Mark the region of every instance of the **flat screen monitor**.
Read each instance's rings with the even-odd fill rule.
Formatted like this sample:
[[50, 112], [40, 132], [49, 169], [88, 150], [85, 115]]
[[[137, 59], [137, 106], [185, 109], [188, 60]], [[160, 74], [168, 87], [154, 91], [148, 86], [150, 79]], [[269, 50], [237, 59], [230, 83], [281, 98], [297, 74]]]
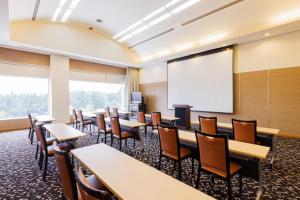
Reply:
[[136, 102], [141, 103], [142, 101], [142, 96], [141, 92], [132, 92], [131, 95], [131, 100], [132, 102]]

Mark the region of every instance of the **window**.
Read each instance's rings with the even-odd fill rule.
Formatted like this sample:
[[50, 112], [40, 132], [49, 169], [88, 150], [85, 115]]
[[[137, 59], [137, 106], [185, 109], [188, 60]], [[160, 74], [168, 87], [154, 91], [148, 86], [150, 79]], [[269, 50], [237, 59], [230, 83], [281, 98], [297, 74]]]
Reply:
[[70, 81], [70, 104], [72, 108], [81, 109], [86, 112], [93, 111], [97, 111], [95, 110], [103, 108], [106, 106], [112, 107], [116, 107], [122, 109], [123, 107], [123, 84], [109, 83], [96, 82], [80, 81]]
[[48, 114], [48, 79], [44, 78], [21, 77], [11, 76], [0, 76], [0, 119], [12, 118], [25, 117], [28, 112], [35, 114]]

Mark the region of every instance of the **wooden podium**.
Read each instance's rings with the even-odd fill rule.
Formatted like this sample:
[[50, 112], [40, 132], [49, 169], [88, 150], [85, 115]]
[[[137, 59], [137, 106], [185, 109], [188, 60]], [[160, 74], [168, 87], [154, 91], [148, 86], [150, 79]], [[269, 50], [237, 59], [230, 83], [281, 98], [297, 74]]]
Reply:
[[173, 105], [173, 106], [175, 109], [175, 117], [181, 118], [180, 119], [176, 121], [176, 126], [181, 129], [189, 130], [191, 127], [190, 112], [190, 108], [191, 110], [192, 106], [186, 105]]

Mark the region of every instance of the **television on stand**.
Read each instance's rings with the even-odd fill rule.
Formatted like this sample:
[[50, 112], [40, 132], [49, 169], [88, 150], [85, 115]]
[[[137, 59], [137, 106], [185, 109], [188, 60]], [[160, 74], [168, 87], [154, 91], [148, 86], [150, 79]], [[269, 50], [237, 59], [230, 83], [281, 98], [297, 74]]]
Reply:
[[141, 92], [132, 92], [131, 95], [131, 103], [136, 104], [142, 103], [142, 96]]

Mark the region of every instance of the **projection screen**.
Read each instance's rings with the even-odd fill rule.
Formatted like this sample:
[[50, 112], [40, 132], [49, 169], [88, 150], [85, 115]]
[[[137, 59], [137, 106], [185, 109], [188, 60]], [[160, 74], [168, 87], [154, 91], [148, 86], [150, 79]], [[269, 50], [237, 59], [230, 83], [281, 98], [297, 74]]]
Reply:
[[217, 112], [224, 113], [233, 113], [233, 49], [229, 49], [208, 55], [194, 57], [186, 59], [179, 59], [179, 61], [174, 61], [168, 62], [168, 108], [173, 109], [173, 104], [185, 104], [193, 106], [192, 110], [197, 111]]

